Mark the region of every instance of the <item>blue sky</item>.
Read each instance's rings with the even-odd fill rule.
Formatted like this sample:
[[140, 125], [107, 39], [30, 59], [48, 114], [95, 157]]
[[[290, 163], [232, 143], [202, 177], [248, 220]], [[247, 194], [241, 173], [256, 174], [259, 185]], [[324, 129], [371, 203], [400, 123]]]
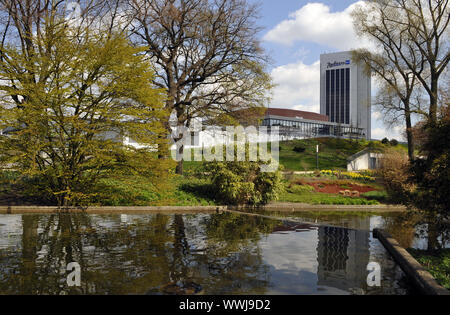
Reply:
[[[319, 64], [320, 54], [324, 53], [342, 51], [362, 47], [371, 47], [369, 42], [359, 39], [354, 32], [350, 12], [361, 2], [348, 0], [330, 1], [270, 0], [248, 0], [253, 3], [261, 3], [261, 14], [260, 25], [265, 29], [260, 35], [264, 46], [271, 56], [273, 62], [270, 71], [276, 86], [274, 90], [274, 96], [271, 107], [288, 108], [318, 112], [320, 111], [320, 81]], [[372, 138], [381, 139], [385, 137], [401, 139], [402, 129], [397, 127], [390, 130], [383, 124], [380, 114], [374, 107], [372, 117]], [[376, 91], [374, 86], [373, 97]]]

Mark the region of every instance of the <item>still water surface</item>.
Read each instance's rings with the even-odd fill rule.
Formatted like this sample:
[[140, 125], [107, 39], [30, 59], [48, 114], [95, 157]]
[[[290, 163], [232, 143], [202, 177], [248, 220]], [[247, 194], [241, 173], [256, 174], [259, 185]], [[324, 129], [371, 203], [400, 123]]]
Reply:
[[[403, 273], [390, 257], [378, 240], [372, 238], [370, 228], [375, 219], [370, 216], [356, 227], [345, 228], [295, 223], [236, 214], [218, 214], [182, 215], [97, 215], [75, 214], [31, 215], [0, 215], [0, 294], [225, 294], [408, 294], [410, 286]], [[382, 269], [382, 285], [378, 288], [367, 287], [368, 262], [378, 262]], [[81, 266], [81, 287], [68, 289], [66, 265], [77, 261]]]

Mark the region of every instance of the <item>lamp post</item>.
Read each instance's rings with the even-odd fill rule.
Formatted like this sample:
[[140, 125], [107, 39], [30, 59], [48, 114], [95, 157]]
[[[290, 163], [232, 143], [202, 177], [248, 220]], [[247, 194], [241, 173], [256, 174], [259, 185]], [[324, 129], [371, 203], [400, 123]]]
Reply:
[[319, 145], [317, 145], [316, 148], [316, 167], [318, 171], [319, 169]]

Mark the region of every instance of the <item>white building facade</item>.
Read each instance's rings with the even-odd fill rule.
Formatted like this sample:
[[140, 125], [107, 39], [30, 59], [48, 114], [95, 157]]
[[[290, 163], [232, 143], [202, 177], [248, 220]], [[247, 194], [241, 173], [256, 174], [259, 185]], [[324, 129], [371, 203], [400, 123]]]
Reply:
[[361, 171], [366, 170], [375, 170], [380, 168], [381, 164], [381, 159], [383, 158], [383, 154], [379, 152], [373, 151], [369, 149], [366, 149], [348, 158], [347, 165], [347, 170], [351, 172]]
[[360, 128], [364, 129], [365, 138], [371, 140], [371, 77], [365, 71], [364, 66], [356, 63], [352, 61], [351, 52], [338, 52], [340, 53], [325, 54], [321, 55], [321, 73], [320, 110], [322, 115], [328, 116], [330, 122], [355, 128]]

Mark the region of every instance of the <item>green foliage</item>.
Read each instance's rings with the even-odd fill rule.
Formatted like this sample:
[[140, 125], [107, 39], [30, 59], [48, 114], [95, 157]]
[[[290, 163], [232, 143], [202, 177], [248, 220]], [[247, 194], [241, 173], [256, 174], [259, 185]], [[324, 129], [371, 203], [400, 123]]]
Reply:
[[429, 157], [425, 160], [417, 160], [413, 168], [414, 179], [417, 183], [417, 189], [415, 195], [415, 205], [420, 208], [430, 213], [433, 213], [439, 216], [441, 221], [449, 220], [450, 188], [450, 118], [447, 117], [439, 122], [435, 128], [427, 128], [428, 138], [423, 147], [423, 153]]
[[362, 198], [363, 197], [370, 200], [375, 200], [379, 202], [387, 202], [389, 199], [388, 195], [386, 191], [373, 191], [369, 192], [362, 194]]
[[287, 191], [294, 194], [306, 194], [314, 192], [314, 187], [313, 187], [309, 185], [291, 185], [291, 186], [287, 188]]
[[411, 249], [407, 250], [417, 259], [419, 263], [423, 265], [432, 275], [437, 281], [440, 284], [447, 289], [450, 290], [450, 249], [444, 249], [438, 252], [434, 253], [430, 253], [426, 251]]
[[389, 144], [394, 147], [395, 147], [399, 145], [399, 143], [396, 139], [392, 139]]
[[236, 205], [246, 205], [257, 206], [264, 205], [273, 200], [277, 200], [284, 187], [282, 180], [282, 172], [278, 169], [274, 172], [265, 172], [261, 169], [268, 162], [253, 162], [249, 161], [249, 155], [247, 144], [246, 147], [246, 156], [245, 161], [237, 161], [237, 150], [235, 150], [235, 161], [227, 162], [217, 162], [217, 161], [205, 163], [205, 171], [210, 174], [212, 186], [217, 195], [217, 197], [222, 203]]
[[90, 201], [90, 205], [113, 206], [201, 206], [216, 205], [210, 182], [210, 181], [193, 178], [186, 178], [179, 176], [175, 176], [169, 179], [168, 183], [162, 187], [158, 187], [145, 177], [136, 175], [131, 175], [126, 175], [116, 176], [112, 175], [107, 178], [101, 179], [94, 189], [95, 195]]
[[360, 172], [347, 172], [337, 171], [327, 170], [323, 170], [318, 174], [320, 178], [321, 177], [336, 178], [341, 180], [343, 179], [347, 179], [354, 180], [362, 182], [375, 182], [376, 180], [374, 172], [370, 171]]
[[305, 147], [300, 145], [296, 145], [293, 150], [295, 152], [299, 153], [303, 153], [307, 150], [306, 149]]
[[[163, 91], [153, 87], [154, 76], [151, 64], [141, 55], [141, 49], [134, 48], [123, 35], [92, 33], [87, 29], [82, 30], [77, 37], [73, 36], [68, 25], [48, 22], [44, 32], [30, 38], [38, 48], [34, 54], [26, 54], [12, 46], [3, 50], [0, 71], [3, 81], [0, 89], [4, 96], [0, 111], [0, 128], [12, 127], [15, 131], [4, 137], [0, 137], [0, 166], [11, 167], [21, 172], [21, 179], [27, 183], [27, 194], [44, 196], [49, 200], [64, 206], [86, 204], [94, 195], [93, 191], [100, 179], [106, 178], [113, 173], [123, 172], [145, 176], [156, 184], [164, 182], [170, 162], [157, 160], [156, 148], [162, 152], [167, 149], [167, 141], [162, 136], [165, 132], [163, 122], [168, 116], [163, 107]], [[143, 149], [123, 146], [123, 137], [128, 137], [147, 147]]]

